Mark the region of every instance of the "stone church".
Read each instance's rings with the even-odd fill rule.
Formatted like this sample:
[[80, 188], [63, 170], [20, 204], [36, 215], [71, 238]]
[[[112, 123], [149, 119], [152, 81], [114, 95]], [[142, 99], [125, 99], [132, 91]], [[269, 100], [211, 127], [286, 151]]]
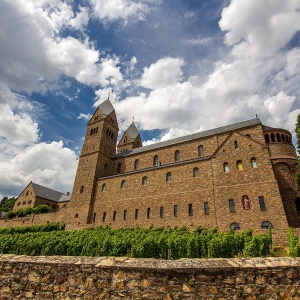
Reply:
[[[300, 227], [300, 196], [295, 178], [295, 170], [297, 162], [296, 152], [291, 140], [291, 133], [284, 129], [270, 127], [263, 125], [258, 117], [253, 119], [150, 145], [143, 146], [140, 134], [133, 121], [117, 144], [117, 139], [119, 130], [115, 109], [108, 98], [95, 111], [87, 125], [87, 130], [79, 161], [71, 199], [63, 208], [53, 214], [53, 221], [59, 220], [67, 223], [67, 228], [74, 229], [89, 226], [111, 225], [112, 227], [185, 226], [192, 228], [203, 226], [208, 228], [217, 227], [222, 231], [226, 231], [233, 226], [237, 231], [251, 228], [258, 231], [271, 227], [285, 231], [289, 227]], [[52, 221], [49, 213], [48, 221]]]

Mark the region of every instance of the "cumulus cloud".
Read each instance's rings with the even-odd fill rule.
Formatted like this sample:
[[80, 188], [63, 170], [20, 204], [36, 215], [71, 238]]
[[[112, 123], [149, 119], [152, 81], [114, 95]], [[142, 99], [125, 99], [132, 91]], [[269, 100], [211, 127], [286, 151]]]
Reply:
[[265, 57], [279, 50], [287, 44], [299, 29], [300, 25], [300, 8], [299, 1], [295, 0], [288, 0], [284, 1], [278, 0], [267, 0], [263, 2], [263, 8], [261, 2], [248, 0], [242, 1], [232, 0], [230, 5], [223, 10], [221, 19], [219, 23], [220, 27], [223, 31], [227, 31], [225, 38], [226, 45], [233, 46], [232, 53], [238, 57], [243, 56]]
[[95, 17], [103, 21], [114, 21], [119, 19], [123, 20], [126, 25], [131, 19], [144, 20], [147, 13], [149, 13], [150, 9], [147, 3], [148, 1], [142, 1], [120, 0], [112, 0], [108, 1], [102, 0], [90, 0], [91, 5], [92, 3], [94, 16]]
[[62, 141], [59, 142], [43, 143], [36, 144], [26, 148], [23, 152], [17, 155], [12, 159], [0, 162], [0, 190], [3, 195], [12, 195], [17, 196], [30, 181], [63, 191], [71, 191], [77, 164], [76, 155], [73, 151], [65, 147], [64, 146]]
[[170, 86], [175, 84], [181, 80], [182, 72], [181, 68], [184, 64], [184, 60], [180, 58], [165, 57], [159, 60], [148, 68], [144, 68], [144, 72], [142, 76], [140, 84], [144, 87], [151, 89], [157, 89], [163, 87]]

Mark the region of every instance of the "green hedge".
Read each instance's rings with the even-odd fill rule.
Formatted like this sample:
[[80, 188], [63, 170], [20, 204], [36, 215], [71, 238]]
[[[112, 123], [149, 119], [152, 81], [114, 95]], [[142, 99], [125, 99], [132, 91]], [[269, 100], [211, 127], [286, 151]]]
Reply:
[[12, 253], [30, 255], [57, 255], [88, 256], [127, 256], [145, 258], [178, 259], [183, 258], [208, 258], [244, 256], [252, 257], [269, 255], [271, 244], [271, 238], [270, 234], [261, 234], [256, 236], [252, 236], [252, 230], [237, 232], [231, 231], [224, 233], [219, 232], [215, 229], [210, 230], [200, 227], [193, 231], [189, 231], [186, 227], [169, 229], [163, 228], [123, 228], [113, 229], [110, 227], [104, 227], [92, 228], [75, 231], [63, 231], [63, 225], [55, 225], [56, 231], [39, 230], [37, 225], [34, 230], [28, 227], [27, 230], [15, 229], [0, 230], [0, 253]]
[[7, 214], [7, 218], [11, 219], [17, 217], [24, 217], [29, 215], [33, 213], [37, 214], [50, 212], [51, 209], [50, 208], [48, 205], [40, 205], [34, 208], [30, 207], [25, 208], [27, 209], [20, 209], [16, 211], [9, 211]]

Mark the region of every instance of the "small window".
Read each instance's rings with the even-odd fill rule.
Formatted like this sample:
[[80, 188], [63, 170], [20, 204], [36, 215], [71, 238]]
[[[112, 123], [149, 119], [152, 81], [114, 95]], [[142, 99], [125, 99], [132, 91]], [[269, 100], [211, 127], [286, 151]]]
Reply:
[[188, 214], [189, 216], [193, 216], [193, 205], [192, 204], [188, 204]]
[[121, 163], [119, 163], [118, 166], [117, 172], [120, 173], [121, 171]]
[[142, 185], [145, 186], [147, 185], [147, 178], [145, 175], [142, 179]]
[[31, 204], [32, 202], [32, 200], [30, 200], [29, 199], [28, 204]]
[[106, 218], [106, 212], [103, 212], [103, 216], [102, 221], [105, 222]]
[[147, 208], [147, 219], [150, 219], [151, 215], [151, 208]]
[[178, 215], [178, 205], [174, 205], [174, 217], [177, 217]]
[[237, 162], [237, 169], [239, 170], [243, 170], [243, 168], [242, 161], [240, 160], [238, 161]]
[[229, 206], [230, 212], [234, 213], [235, 212], [235, 208], [234, 201], [233, 199], [229, 199]]
[[84, 186], [81, 186], [80, 191], [80, 193], [83, 193], [84, 190]]
[[267, 229], [270, 228], [268, 227], [273, 228], [272, 224], [268, 221], [264, 221], [263, 223], [262, 221], [261, 228], [263, 229]]
[[209, 206], [208, 202], [204, 202], [204, 212], [207, 216], [209, 213]]
[[265, 211], [266, 209], [265, 200], [264, 202], [264, 198], [265, 197], [262, 196], [258, 197], [260, 208], [260, 210]]
[[251, 135], [249, 134], [244, 135], [249, 138], [251, 138]]
[[107, 164], [104, 165], [104, 170], [108, 169], [107, 168]]
[[138, 218], [139, 209], [136, 209], [135, 212], [135, 220], [139, 219]]
[[19, 202], [18, 201], [17, 206], [21, 205], [21, 202]]
[[[295, 200], [296, 209], [298, 214], [300, 214], [300, 197], [297, 197]], [[18, 204], [19, 206], [19, 203]]]
[[114, 211], [113, 214], [113, 221], [116, 221], [116, 211]]
[[121, 183], [121, 189], [124, 189], [125, 187], [125, 180], [122, 180]]
[[180, 159], [180, 154], [179, 150], [176, 150], [175, 153], [175, 162], [178, 162]]
[[234, 141], [234, 148], [237, 149], [238, 149], [238, 142], [236, 141]]
[[286, 142], [285, 135], [283, 134], [281, 134], [281, 138], [283, 142]]
[[245, 210], [250, 210], [251, 206], [251, 203], [249, 197], [247, 195], [243, 195], [242, 198], [242, 205]]
[[251, 158], [251, 164], [252, 168], [257, 168], [258, 166], [257, 165], [256, 158]]
[[270, 138], [268, 134], [265, 134], [265, 139], [266, 143], [270, 143]]
[[229, 165], [227, 162], [223, 164], [224, 173], [225, 171], [226, 173], [229, 172]]
[[230, 224], [230, 228], [233, 228], [235, 230], [240, 230], [240, 227], [238, 223], [234, 222]]
[[102, 190], [101, 188], [102, 193], [104, 191], [106, 191], [106, 183], [102, 184]]
[[139, 161], [137, 158], [134, 163], [134, 168], [135, 170], [139, 168]]
[[194, 177], [199, 177], [199, 168], [195, 167], [193, 170], [193, 177], [196, 178]]
[[[25, 205], [26, 203], [26, 201], [24, 201], [23, 200], [22, 205]], [[51, 204], [47, 203], [48, 206], [51, 206], [49, 205]]]
[[277, 141], [280, 142], [281, 142], [281, 137], [279, 133], [277, 133], [276, 136]]
[[74, 217], [77, 218], [79, 217], [79, 214], [77, 212]]
[[56, 207], [55, 203], [54, 205], [53, 203], [52, 208], [55, 209]]
[[160, 209], [160, 218], [163, 218], [164, 216], [164, 206], [161, 206]]
[[28, 190], [26, 193], [26, 196], [28, 196], [29, 192]]
[[93, 129], [91, 129], [90, 133], [90, 137], [93, 133]]
[[94, 213], [93, 218], [93, 223], [95, 223], [96, 219], [96, 215], [98, 214]]
[[199, 145], [198, 148], [198, 157], [200, 157], [204, 156], [204, 154], [203, 145]]
[[153, 159], [153, 166], [158, 166], [158, 157], [156, 154]]
[[167, 172], [166, 175], [166, 182], [170, 182], [171, 180], [171, 176], [172, 178], [171, 173], [172, 172]]
[[275, 138], [275, 134], [273, 133], [271, 133], [271, 140], [272, 142], [276, 142]]
[[123, 219], [126, 220], [127, 218], [127, 210], [124, 210]]

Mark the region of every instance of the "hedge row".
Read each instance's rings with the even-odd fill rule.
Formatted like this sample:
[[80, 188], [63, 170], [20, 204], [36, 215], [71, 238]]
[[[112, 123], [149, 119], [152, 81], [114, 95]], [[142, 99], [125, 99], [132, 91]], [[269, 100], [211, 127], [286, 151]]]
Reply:
[[24, 217], [29, 215], [33, 213], [37, 214], [50, 212], [51, 209], [50, 208], [48, 205], [40, 205], [34, 208], [30, 207], [28, 207], [25, 209], [21, 209], [14, 211], [9, 211], [7, 214], [7, 218], [11, 219], [17, 217]]
[[253, 236], [251, 230], [242, 231], [237, 233], [232, 230], [223, 234], [215, 229], [210, 230], [200, 227], [191, 232], [186, 228], [147, 228], [125, 228], [113, 229], [109, 227], [100, 227], [75, 231], [29, 232], [25, 233], [21, 232], [16, 232], [12, 234], [0, 232], [0, 253], [11, 253], [29, 255], [61, 255], [84, 256], [129, 256], [139, 258], [154, 258], [169, 259], [192, 258], [228, 258], [238, 256], [243, 256], [252, 257], [269, 255], [272, 241], [270, 233]]

